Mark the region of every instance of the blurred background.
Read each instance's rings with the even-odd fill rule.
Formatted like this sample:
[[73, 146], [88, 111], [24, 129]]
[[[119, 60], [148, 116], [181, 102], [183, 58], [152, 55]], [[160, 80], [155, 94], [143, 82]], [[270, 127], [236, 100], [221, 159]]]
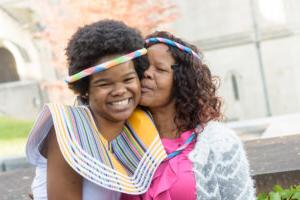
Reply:
[[[59, 102], [72, 104], [74, 98], [63, 81], [67, 73], [64, 51], [67, 42], [71, 35], [78, 27], [91, 22], [106, 18], [122, 20], [129, 25], [140, 29], [145, 36], [155, 30], [168, 30], [198, 46], [204, 53], [204, 59], [214, 74], [220, 77], [221, 83], [218, 94], [223, 97], [224, 101], [223, 109], [225, 114], [225, 121], [241, 135], [244, 140], [299, 132], [300, 94], [300, 0], [212, 0], [208, 1], [200, 0], [189, 0], [185, 1], [175, 0], [87, 0], [83, 1], [57, 0], [45, 0], [41, 1], [25, 0], [0, 0], [0, 136], [0, 156], [23, 155], [26, 138], [34, 119], [45, 102]], [[6, 149], [12, 149], [16, 143], [16, 148], [12, 151]]]

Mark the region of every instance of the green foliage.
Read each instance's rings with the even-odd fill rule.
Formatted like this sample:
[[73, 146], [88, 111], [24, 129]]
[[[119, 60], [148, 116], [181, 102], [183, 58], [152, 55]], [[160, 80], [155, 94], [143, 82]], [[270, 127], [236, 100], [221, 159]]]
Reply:
[[258, 195], [257, 200], [300, 200], [300, 185], [296, 186], [291, 186], [291, 187], [287, 189], [283, 189], [280, 185], [276, 185], [273, 187], [273, 191], [272, 191], [267, 194], [268, 193], [263, 193]]
[[33, 122], [31, 121], [22, 120], [4, 117], [0, 117], [0, 140], [10, 140], [22, 138], [26, 138], [28, 135], [33, 125]]

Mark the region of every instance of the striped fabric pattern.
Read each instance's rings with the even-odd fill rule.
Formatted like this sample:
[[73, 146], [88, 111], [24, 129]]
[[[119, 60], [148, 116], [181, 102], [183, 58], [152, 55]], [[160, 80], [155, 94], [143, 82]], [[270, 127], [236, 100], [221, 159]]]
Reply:
[[146, 48], [142, 48], [142, 49], [137, 50], [126, 55], [121, 56], [111, 60], [104, 63], [102, 63], [92, 67], [90, 67], [79, 72], [66, 78], [66, 82], [69, 83], [71, 83], [79, 80], [90, 75], [103, 71], [109, 68], [120, 64], [128, 61], [146, 54], [147, 53], [147, 49]]
[[167, 156], [159, 137], [158, 131], [147, 113], [137, 108], [127, 122], [123, 130], [117, 138], [109, 142], [99, 133], [90, 111], [86, 106], [68, 106], [56, 104], [47, 104], [43, 109], [33, 128], [30, 137], [39, 138], [40, 133], [49, 122], [52, 121], [56, 132], [58, 143], [61, 151], [65, 159], [75, 171], [87, 179], [101, 186], [112, 190], [130, 194], [140, 194], [145, 192], [150, 185], [153, 174], [158, 166]]
[[146, 148], [143, 144], [142, 141], [133, 134], [131, 133], [135, 131], [127, 125], [126, 124], [123, 131], [116, 139], [111, 142], [111, 149], [118, 159], [126, 169], [129, 174], [132, 175], [137, 167], [140, 161], [144, 155], [144, 152], [146, 152]]
[[183, 45], [172, 40], [166, 38], [158, 37], [151, 37], [153, 38], [149, 38], [145, 40], [146, 44], [151, 43], [164, 43], [170, 46], [176, 47], [177, 48], [187, 53], [192, 54], [192, 55], [200, 60], [202, 59], [202, 57], [191, 49], [190, 48]]

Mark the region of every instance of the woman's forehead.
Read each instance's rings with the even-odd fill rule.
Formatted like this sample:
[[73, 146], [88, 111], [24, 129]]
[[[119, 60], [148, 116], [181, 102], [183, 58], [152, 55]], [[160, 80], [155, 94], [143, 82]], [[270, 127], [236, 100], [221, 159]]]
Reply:
[[127, 76], [131, 74], [135, 74], [136, 73], [133, 62], [130, 59], [130, 61], [117, 65], [105, 70], [98, 73], [94, 74], [91, 76], [91, 80], [102, 79], [113, 79], [122, 78]]
[[150, 50], [151, 53], [152, 52], [167, 53], [169, 52], [169, 46], [165, 45], [167, 44], [158, 43], [156, 44], [151, 45], [148, 49], [148, 54]]
[[150, 63], [151, 61], [156, 62], [162, 62], [160, 63], [169, 62], [174, 63], [175, 61], [170, 51], [168, 46], [164, 44], [158, 43], [160, 44], [155, 44], [150, 46], [148, 49], [148, 56]]

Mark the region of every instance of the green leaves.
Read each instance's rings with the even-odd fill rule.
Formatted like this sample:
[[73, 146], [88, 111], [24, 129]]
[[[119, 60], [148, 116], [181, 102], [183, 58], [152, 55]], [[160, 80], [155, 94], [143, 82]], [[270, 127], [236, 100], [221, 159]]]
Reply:
[[259, 194], [257, 198], [257, 200], [267, 200], [268, 198], [268, 194], [264, 193], [260, 194]]
[[296, 192], [293, 196], [294, 199], [300, 200], [300, 191]]
[[258, 195], [257, 200], [300, 200], [300, 185], [296, 186], [292, 186], [288, 189], [283, 189], [280, 185], [276, 185], [273, 187], [273, 191], [269, 192], [269, 194], [265, 193], [262, 193]]
[[270, 199], [271, 200], [281, 200], [281, 196], [280, 193], [276, 192], [271, 192], [269, 193]]

